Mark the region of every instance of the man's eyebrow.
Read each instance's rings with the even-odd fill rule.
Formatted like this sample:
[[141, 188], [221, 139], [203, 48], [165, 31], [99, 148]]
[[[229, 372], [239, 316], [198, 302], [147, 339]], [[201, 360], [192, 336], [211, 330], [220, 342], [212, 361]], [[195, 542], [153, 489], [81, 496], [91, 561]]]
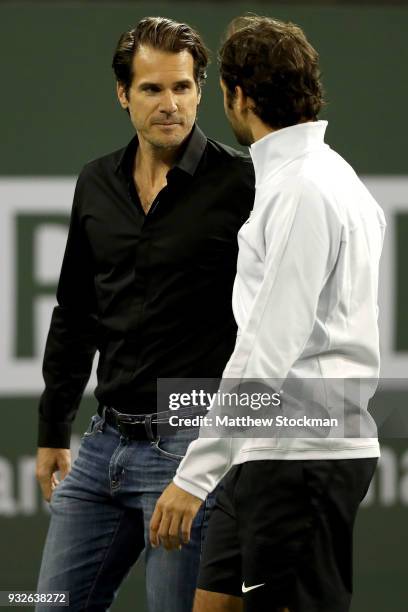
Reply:
[[191, 85], [193, 84], [193, 80], [189, 78], [187, 78], [175, 82], [174, 85]]
[[145, 81], [139, 84], [139, 89], [155, 88], [159, 88], [162, 86], [158, 83], [157, 83]]
[[[157, 82], [153, 82], [145, 81], [139, 84], [139, 89], [155, 88], [159, 89], [162, 88], [162, 84]], [[179, 80], [178, 80], [172, 83], [172, 86], [180, 86], [178, 85], [190, 86], [194, 83], [193, 79], [187, 78]]]

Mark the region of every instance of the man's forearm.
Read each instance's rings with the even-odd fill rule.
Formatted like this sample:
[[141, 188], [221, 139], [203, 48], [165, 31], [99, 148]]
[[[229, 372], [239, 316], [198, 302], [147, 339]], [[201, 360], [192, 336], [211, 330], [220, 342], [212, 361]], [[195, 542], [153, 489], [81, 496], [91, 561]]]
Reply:
[[53, 448], [69, 448], [71, 425], [75, 417], [82, 395], [90, 376], [93, 360], [96, 350], [96, 319], [91, 315], [81, 315], [69, 309], [58, 306], [54, 309], [44, 357], [43, 372], [45, 383], [45, 389], [40, 399], [39, 412], [39, 425], [38, 446]]

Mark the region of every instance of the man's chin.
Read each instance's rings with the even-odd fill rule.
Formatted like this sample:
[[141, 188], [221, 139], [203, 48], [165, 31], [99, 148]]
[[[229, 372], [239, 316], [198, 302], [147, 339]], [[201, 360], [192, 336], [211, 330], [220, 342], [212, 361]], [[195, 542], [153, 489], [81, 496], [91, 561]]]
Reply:
[[157, 148], [166, 149], [170, 149], [179, 147], [182, 144], [186, 137], [184, 134], [183, 137], [163, 139], [151, 139], [150, 141], [151, 145]]
[[177, 130], [177, 133], [171, 133], [160, 135], [161, 136], [152, 135], [148, 140], [152, 146], [159, 148], [172, 148], [180, 146], [190, 133], [188, 132]]

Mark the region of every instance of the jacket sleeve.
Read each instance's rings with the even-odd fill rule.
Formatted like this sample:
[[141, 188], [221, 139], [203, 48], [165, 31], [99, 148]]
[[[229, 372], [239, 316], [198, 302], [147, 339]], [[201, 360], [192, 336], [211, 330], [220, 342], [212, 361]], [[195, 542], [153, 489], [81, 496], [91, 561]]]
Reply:
[[75, 191], [67, 242], [57, 290], [57, 305], [54, 309], [47, 339], [43, 363], [43, 373], [45, 388], [39, 403], [39, 416], [38, 447], [69, 448], [70, 444], [71, 426], [77, 412], [82, 395], [90, 375], [96, 348], [97, 319], [96, 314], [96, 301], [94, 287], [94, 277], [91, 254], [81, 222], [80, 207], [83, 179], [80, 175]]
[[239, 340], [223, 374], [227, 378], [244, 379], [249, 378], [285, 380], [290, 370], [302, 353], [315, 325], [320, 294], [336, 261], [342, 237], [342, 226], [331, 202], [324, 196], [314, 184], [304, 179], [299, 179], [288, 192], [284, 188], [270, 204], [264, 227], [265, 252], [263, 281], [253, 302], [246, 324], [241, 333]]
[[[340, 244], [341, 232], [328, 204], [314, 185], [300, 181], [287, 193], [281, 193], [270, 205], [264, 230], [265, 242], [265, 271], [263, 281], [256, 296], [246, 324], [242, 330], [232, 355], [223, 373], [223, 379], [233, 379], [236, 383], [245, 379], [267, 379], [282, 382], [295, 362], [301, 354], [313, 329], [320, 294], [335, 260]], [[182, 488], [203, 499], [215, 487], [237, 458], [244, 439], [208, 438], [199, 437], [190, 447], [177, 472], [174, 482]]]

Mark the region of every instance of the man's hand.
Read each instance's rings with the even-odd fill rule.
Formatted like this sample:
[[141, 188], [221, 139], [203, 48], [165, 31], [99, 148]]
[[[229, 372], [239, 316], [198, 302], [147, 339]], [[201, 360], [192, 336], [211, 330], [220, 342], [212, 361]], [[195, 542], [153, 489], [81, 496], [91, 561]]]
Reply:
[[36, 476], [41, 487], [44, 499], [49, 502], [51, 498], [52, 491], [59, 483], [56, 474], [59, 470], [62, 480], [68, 474], [71, 468], [71, 451], [68, 449], [44, 448], [38, 448], [37, 454], [36, 471]]
[[150, 523], [150, 541], [153, 547], [162, 545], [168, 550], [176, 548], [180, 549], [182, 545], [189, 543], [192, 523], [202, 503], [201, 499], [185, 491], [171, 482], [164, 491], [158, 500]]

